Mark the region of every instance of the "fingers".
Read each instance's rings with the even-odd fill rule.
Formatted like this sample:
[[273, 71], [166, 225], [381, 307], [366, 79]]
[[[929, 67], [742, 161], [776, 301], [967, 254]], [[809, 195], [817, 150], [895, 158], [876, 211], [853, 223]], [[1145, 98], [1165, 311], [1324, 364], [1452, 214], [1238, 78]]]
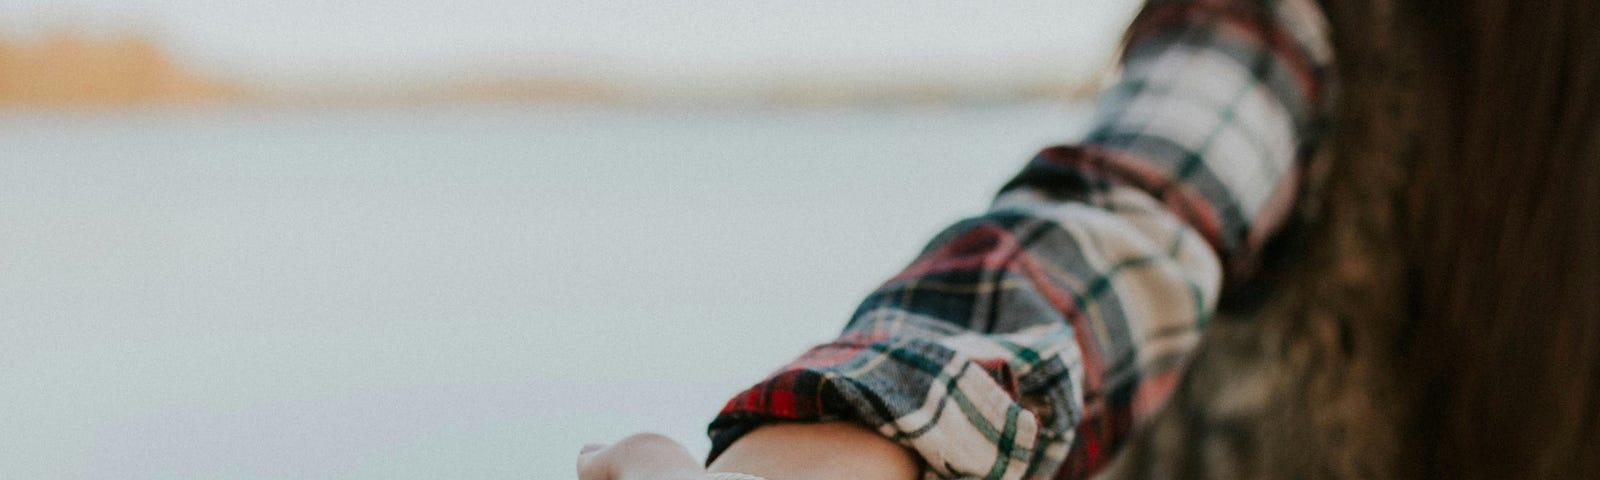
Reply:
[[598, 460], [599, 454], [604, 451], [605, 446], [601, 444], [588, 444], [582, 447], [576, 461], [576, 469], [580, 480], [613, 480], [608, 463], [602, 460]]
[[577, 461], [577, 469], [580, 480], [629, 480], [704, 479], [704, 469], [684, 447], [667, 437], [657, 434], [644, 433], [630, 436], [611, 445], [589, 444], [581, 448]]

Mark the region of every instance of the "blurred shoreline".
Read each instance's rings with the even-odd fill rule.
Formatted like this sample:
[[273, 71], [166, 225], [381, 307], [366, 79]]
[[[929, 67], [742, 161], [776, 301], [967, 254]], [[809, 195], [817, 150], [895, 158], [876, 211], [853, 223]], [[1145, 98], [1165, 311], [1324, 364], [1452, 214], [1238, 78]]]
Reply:
[[0, 41], [0, 106], [29, 106], [98, 107], [158, 103], [210, 103], [242, 100], [252, 95], [245, 88], [198, 75], [173, 61], [155, 42], [133, 35], [102, 37], [62, 33], [31, 42]]
[[233, 108], [391, 107], [467, 105], [575, 105], [656, 108], [724, 108], [940, 105], [956, 106], [1078, 101], [1098, 90], [1103, 74], [1078, 82], [1023, 82], [974, 86], [929, 79], [885, 79], [874, 82], [802, 79], [758, 81], [727, 79], [707, 82], [692, 89], [670, 88], [641, 81], [627, 82], [595, 76], [545, 76], [534, 74], [481, 74], [428, 82], [381, 79], [355, 84], [326, 82], [330, 86], [292, 89], [230, 80], [176, 60], [160, 43], [138, 34], [102, 35], [66, 32], [26, 41], [0, 39], [0, 110], [117, 109], [159, 106], [195, 106]]

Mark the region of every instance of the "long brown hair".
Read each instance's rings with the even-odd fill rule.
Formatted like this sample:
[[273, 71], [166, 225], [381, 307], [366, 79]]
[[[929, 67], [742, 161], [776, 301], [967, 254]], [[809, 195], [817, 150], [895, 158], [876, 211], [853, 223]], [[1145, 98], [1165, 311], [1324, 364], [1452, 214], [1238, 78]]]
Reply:
[[1324, 0], [1338, 54], [1339, 107], [1326, 149], [1313, 161], [1298, 216], [1304, 225], [1278, 243], [1289, 275], [1264, 309], [1214, 321], [1168, 407], [1151, 419], [1106, 474], [1114, 478], [1584, 478], [1600, 473], [1600, 0]]
[[[1400, 331], [1397, 379], [1413, 389], [1415, 428], [1409, 431], [1405, 447], [1415, 450], [1430, 477], [1525, 476], [1544, 478], [1590, 476], [1600, 467], [1600, 2], [1589, 0], [1484, 0], [1449, 2], [1415, 0], [1396, 11], [1404, 41], [1414, 42], [1420, 75], [1414, 84], [1381, 87], [1416, 91], [1418, 103], [1414, 148], [1399, 151], [1414, 164], [1398, 239], [1408, 275], [1408, 330]], [[1347, 35], [1359, 33], [1360, 27], [1344, 23], [1335, 28]]]
[[1374, 411], [1368, 420], [1394, 422], [1381, 432], [1357, 427], [1348, 431], [1372, 433], [1365, 449], [1354, 439], [1352, 453], [1390, 458], [1385, 470], [1406, 476], [1567, 478], [1594, 475], [1600, 465], [1600, 3], [1593, 0], [1327, 0], [1345, 89], [1322, 206], [1326, 214], [1322, 238], [1334, 240], [1320, 282], [1324, 291], [1343, 295], [1341, 354], [1358, 373], [1341, 381], [1371, 381], [1377, 385], [1356, 390], [1353, 405]]

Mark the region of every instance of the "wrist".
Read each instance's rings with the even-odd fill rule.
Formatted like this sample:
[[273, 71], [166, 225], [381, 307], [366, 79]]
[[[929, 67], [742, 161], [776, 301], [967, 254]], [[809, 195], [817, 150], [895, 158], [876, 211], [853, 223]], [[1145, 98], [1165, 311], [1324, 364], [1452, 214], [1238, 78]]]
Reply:
[[708, 473], [709, 480], [768, 480], [761, 477], [741, 473], [721, 472]]
[[920, 462], [910, 450], [863, 426], [844, 422], [824, 423], [773, 423], [756, 428], [731, 444], [709, 467], [712, 472], [742, 472], [771, 479], [796, 480], [833, 480], [843, 478], [859, 480], [916, 480], [920, 474]]

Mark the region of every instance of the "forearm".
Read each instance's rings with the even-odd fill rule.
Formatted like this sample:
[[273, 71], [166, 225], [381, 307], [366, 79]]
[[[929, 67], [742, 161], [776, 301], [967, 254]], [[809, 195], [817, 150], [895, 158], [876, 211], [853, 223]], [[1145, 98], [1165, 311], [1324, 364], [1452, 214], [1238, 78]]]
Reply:
[[913, 480], [919, 477], [920, 467], [912, 452], [877, 433], [856, 424], [840, 422], [810, 424], [796, 423], [781, 423], [762, 426], [743, 436], [720, 455], [710, 466], [710, 472], [735, 472], [761, 476], [771, 480], [831, 480], [844, 478], [866, 480]]

